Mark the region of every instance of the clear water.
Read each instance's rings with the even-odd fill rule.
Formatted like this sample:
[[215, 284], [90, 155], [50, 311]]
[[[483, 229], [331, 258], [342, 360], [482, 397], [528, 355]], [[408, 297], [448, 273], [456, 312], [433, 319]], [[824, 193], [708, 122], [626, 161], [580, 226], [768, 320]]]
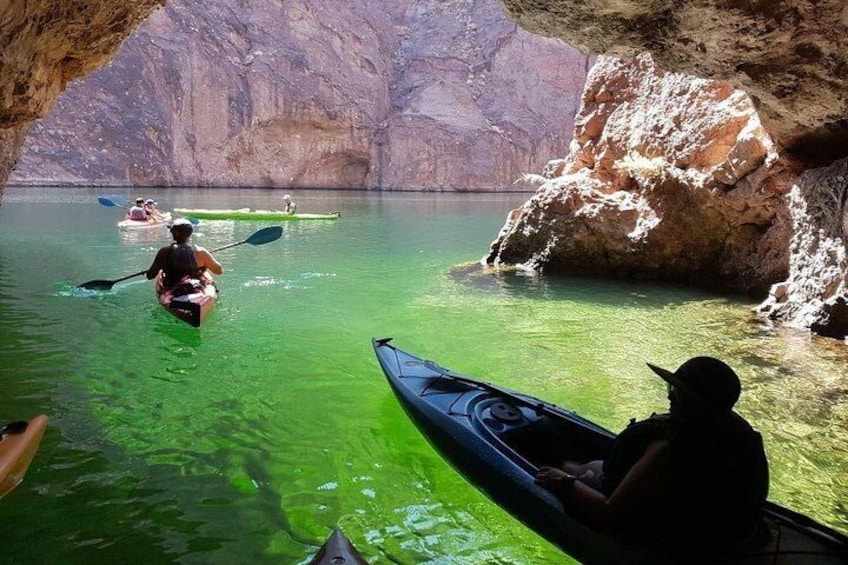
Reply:
[[[337, 524], [372, 563], [478, 564], [562, 563], [568, 559], [469, 485], [422, 438], [393, 398], [370, 348], [370, 337], [394, 336], [398, 345], [455, 370], [566, 405], [614, 430], [665, 405], [664, 387], [643, 365], [647, 360], [673, 368], [695, 353], [721, 356], [739, 370], [746, 391], [738, 409], [764, 434], [772, 467], [772, 498], [845, 532], [848, 528], [848, 348], [832, 341], [765, 327], [750, 316], [751, 303], [669, 286], [488, 274], [467, 265], [484, 255], [509, 211], [527, 195], [446, 195], [301, 192], [294, 195], [302, 212], [341, 211], [340, 221], [287, 223], [282, 240], [262, 246], [243, 245], [218, 254], [227, 272], [219, 278], [222, 298], [205, 327], [198, 330], [179, 323], [156, 305], [151, 282], [136, 277], [103, 294], [78, 293], [73, 288], [84, 280], [117, 278], [146, 268], [168, 232], [120, 233], [115, 226], [122, 211], [97, 205], [97, 196], [118, 193], [115, 189], [9, 189], [0, 211], [0, 421], [47, 413], [51, 419], [45, 439], [23, 483], [0, 502], [0, 521], [5, 525], [0, 562], [304, 563]], [[264, 190], [151, 190], [161, 207], [278, 207], [281, 194]], [[269, 222], [202, 221], [197, 230], [197, 243], [213, 248], [244, 239]]]

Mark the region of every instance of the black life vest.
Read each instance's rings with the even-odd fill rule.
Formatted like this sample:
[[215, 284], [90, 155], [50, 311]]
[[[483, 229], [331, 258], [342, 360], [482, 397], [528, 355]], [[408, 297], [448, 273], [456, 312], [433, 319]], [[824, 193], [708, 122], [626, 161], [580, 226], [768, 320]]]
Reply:
[[196, 247], [190, 243], [177, 244], [173, 243], [170, 250], [168, 264], [165, 270], [165, 277], [168, 284], [177, 284], [185, 277], [198, 277], [202, 274], [202, 270], [199, 266], [196, 257]]
[[653, 413], [649, 418], [637, 422], [634, 417], [624, 430], [617, 436], [610, 453], [603, 463], [603, 475], [601, 489], [607, 495], [611, 494], [633, 466], [645, 453], [648, 446], [655, 441], [671, 438], [671, 422], [669, 413], [659, 414]]

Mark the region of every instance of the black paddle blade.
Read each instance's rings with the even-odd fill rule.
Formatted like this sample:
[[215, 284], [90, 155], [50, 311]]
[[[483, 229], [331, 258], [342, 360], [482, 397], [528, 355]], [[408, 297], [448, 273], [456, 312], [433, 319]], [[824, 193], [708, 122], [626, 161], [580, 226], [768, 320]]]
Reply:
[[268, 243], [276, 240], [281, 237], [283, 230], [282, 226], [274, 226], [270, 227], [264, 228], [256, 232], [247, 239], [246, 243], [253, 245], [258, 245]]
[[116, 281], [108, 280], [93, 280], [81, 284], [76, 287], [77, 289], [94, 290], [110, 290], [114, 285]]

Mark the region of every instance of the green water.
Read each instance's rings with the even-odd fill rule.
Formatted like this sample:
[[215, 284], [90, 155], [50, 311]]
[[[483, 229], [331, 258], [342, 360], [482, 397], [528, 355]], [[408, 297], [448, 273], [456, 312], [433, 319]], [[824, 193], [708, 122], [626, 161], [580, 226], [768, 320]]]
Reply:
[[[287, 223], [282, 240], [261, 247], [244, 245], [218, 254], [227, 272], [219, 278], [221, 300], [203, 329], [183, 326], [157, 306], [151, 283], [139, 278], [117, 285], [112, 292], [83, 296], [72, 287], [89, 279], [112, 279], [146, 268], [168, 232], [120, 233], [115, 226], [121, 211], [97, 205], [97, 196], [119, 193], [116, 189], [9, 189], [0, 211], [0, 421], [47, 413], [51, 419], [46, 436], [24, 482], [0, 502], [4, 532], [0, 563], [178, 562], [183, 563], [305, 563], [334, 526], [339, 525], [372, 563], [509, 564], [568, 562], [568, 558], [476, 491], [434, 452], [405, 416], [390, 391], [371, 351], [371, 336], [394, 336], [398, 345], [458, 371], [567, 405], [613, 430], [665, 406], [664, 386], [643, 365], [647, 360], [673, 368], [693, 354], [719, 355], [739, 370], [745, 391], [739, 409], [764, 435], [772, 468], [772, 498], [848, 533], [848, 348], [830, 341], [766, 327], [750, 316], [751, 303], [665, 286], [587, 280], [486, 275], [460, 265], [483, 257], [507, 215], [526, 195], [447, 195], [304, 192], [294, 194], [301, 212], [341, 211], [339, 221]], [[277, 207], [280, 194], [266, 190], [149, 190], [162, 207]], [[197, 228], [196, 242], [211, 248], [242, 240], [269, 222], [204, 221]]]

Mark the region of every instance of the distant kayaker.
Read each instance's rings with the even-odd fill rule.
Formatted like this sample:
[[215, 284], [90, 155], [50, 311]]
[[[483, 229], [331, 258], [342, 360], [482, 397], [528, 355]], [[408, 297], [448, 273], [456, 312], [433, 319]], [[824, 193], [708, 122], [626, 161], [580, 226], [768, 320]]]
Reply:
[[297, 205], [292, 199], [292, 198], [288, 193], [283, 197], [284, 203], [285, 201], [285, 206], [283, 211], [288, 214], [295, 214], [297, 209]]
[[711, 357], [693, 357], [673, 372], [648, 364], [667, 383], [670, 411], [630, 425], [617, 438], [606, 460], [586, 463], [566, 462], [561, 468], [541, 467], [536, 477], [536, 483], [557, 494], [591, 525], [604, 530], [633, 530], [675, 545], [718, 548], [750, 540], [757, 533], [769, 485], [768, 465], [761, 436], [740, 416], [732, 410], [742, 389], [738, 376], [726, 363]]
[[144, 198], [136, 198], [134, 206], [130, 208], [126, 216], [128, 220], [141, 221], [148, 221], [148, 216], [147, 212], [144, 207]]
[[144, 201], [144, 209], [150, 220], [157, 222], [161, 222], [165, 220], [165, 216], [158, 210], [157, 206], [157, 202], [150, 198], [149, 198]]
[[204, 279], [212, 279], [207, 273], [218, 274], [223, 273], [223, 268], [210, 252], [205, 249], [190, 242], [193, 226], [188, 220], [181, 218], [174, 221], [170, 228], [174, 243], [159, 250], [152, 264], [146, 273], [147, 279], [153, 279], [162, 271], [165, 288], [173, 288], [182, 285], [187, 294], [194, 288], [200, 286]]

